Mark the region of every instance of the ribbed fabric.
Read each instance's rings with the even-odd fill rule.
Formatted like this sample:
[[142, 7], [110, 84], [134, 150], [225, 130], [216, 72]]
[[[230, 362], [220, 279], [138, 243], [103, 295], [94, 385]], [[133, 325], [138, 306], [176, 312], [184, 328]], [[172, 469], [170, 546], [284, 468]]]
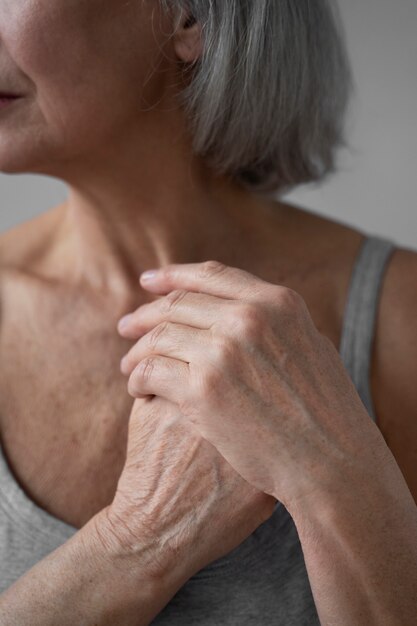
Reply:
[[[272, 516], [233, 551], [205, 567], [189, 579], [151, 623], [157, 626], [320, 626], [296, 526], [284, 506], [278, 501]], [[0, 592], [6, 589], [36, 563], [70, 538], [78, 530], [37, 506], [26, 494], [15, 479], [0, 446]], [[355, 263], [347, 298], [341, 341], [341, 356], [368, 410], [373, 414], [373, 407], [369, 389], [369, 364], [375, 317], [384, 269], [393, 245], [389, 241], [373, 236], [365, 240]]]
[[396, 246], [391, 240], [373, 235], [364, 239], [359, 252], [352, 272], [345, 310], [339, 353], [357, 389], [359, 395], [373, 420], [376, 421], [375, 411], [370, 388], [370, 368], [377, 313], [383, 279], [388, 260]]

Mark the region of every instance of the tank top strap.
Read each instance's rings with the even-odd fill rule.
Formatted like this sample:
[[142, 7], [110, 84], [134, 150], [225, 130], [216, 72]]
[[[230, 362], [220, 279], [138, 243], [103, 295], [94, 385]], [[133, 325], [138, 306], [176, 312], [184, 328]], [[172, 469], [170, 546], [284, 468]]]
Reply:
[[392, 240], [374, 235], [366, 234], [363, 240], [353, 267], [344, 314], [339, 353], [355, 385], [361, 399], [373, 420], [377, 421], [370, 388], [370, 369], [373, 343], [378, 306], [384, 274], [389, 259], [396, 246]]

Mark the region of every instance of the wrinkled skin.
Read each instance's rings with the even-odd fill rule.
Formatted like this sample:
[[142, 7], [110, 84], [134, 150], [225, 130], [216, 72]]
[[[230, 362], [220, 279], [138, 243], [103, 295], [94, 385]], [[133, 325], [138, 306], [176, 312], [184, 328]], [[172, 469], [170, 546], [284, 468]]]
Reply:
[[[129, 422], [128, 442], [126, 462], [118, 483], [115, 498], [107, 512], [110, 525], [107, 529], [125, 553], [140, 554], [141, 564], [146, 562], [147, 572], [159, 578], [181, 559], [188, 576], [228, 553], [244, 541], [257, 527], [271, 516], [277, 499], [261, 492], [245, 481], [224, 459], [212, 445], [199, 435], [197, 431], [183, 420], [180, 412], [162, 397], [135, 399]], [[101, 534], [105, 535], [106, 529], [101, 528]], [[145, 554], [140, 548], [146, 545]], [[108, 533], [103, 541], [109, 541]]]
[[[157, 107], [173, 108], [169, 98], [172, 92], [171, 85], [178, 81], [170, 70], [175, 53], [168, 35], [173, 21], [153, 2], [122, 2], [115, 0], [1, 0], [0, 5], [0, 89], [23, 95], [18, 111], [3, 117], [0, 126], [0, 169], [7, 172], [20, 171], [44, 172], [78, 184], [87, 177], [90, 183], [103, 167], [102, 162], [117, 154], [126, 161], [141, 162], [156, 136], [164, 127], [164, 113], [147, 114], [142, 112]], [[170, 124], [180, 124], [180, 117], [174, 111]]]
[[309, 499], [342, 487], [353, 467], [369, 473], [369, 467], [384, 467], [386, 447], [381, 445], [382, 437], [366, 410], [332, 342], [317, 330], [304, 300], [295, 290], [279, 285], [274, 285], [238, 268], [229, 267], [215, 260], [203, 263], [173, 265], [159, 269], [153, 282], [142, 282], [144, 287], [165, 297], [139, 307], [120, 330], [125, 337], [140, 337], [122, 361], [121, 370], [129, 377], [128, 390], [135, 397], [154, 394], [172, 402], [204, 438], [211, 443], [245, 480], [261, 491], [273, 495], [291, 511], [295, 505], [307, 503]]

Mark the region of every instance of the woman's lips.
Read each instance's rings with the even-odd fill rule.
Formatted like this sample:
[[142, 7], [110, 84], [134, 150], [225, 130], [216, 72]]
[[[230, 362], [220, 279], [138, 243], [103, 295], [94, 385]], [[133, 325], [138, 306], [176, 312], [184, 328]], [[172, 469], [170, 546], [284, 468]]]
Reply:
[[20, 96], [11, 96], [0, 94], [0, 108], [3, 108], [8, 105], [20, 98]]

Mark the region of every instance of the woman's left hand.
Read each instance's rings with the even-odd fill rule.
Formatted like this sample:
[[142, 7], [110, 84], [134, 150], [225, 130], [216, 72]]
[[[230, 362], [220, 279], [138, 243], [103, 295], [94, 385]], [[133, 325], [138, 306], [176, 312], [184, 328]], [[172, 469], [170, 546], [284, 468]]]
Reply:
[[245, 271], [214, 261], [200, 263], [169, 265], [158, 270], [153, 281], [140, 281], [144, 288], [163, 297], [143, 305], [130, 315], [126, 325], [117, 327], [122, 336], [137, 340], [121, 363], [122, 373], [129, 375], [128, 390], [133, 397], [157, 395], [176, 405], [182, 414], [222, 455], [244, 479], [260, 490], [274, 496], [290, 509], [293, 503], [323, 491], [336, 491], [348, 481], [349, 468], [358, 464], [366, 472], [367, 463], [372, 464], [369, 449], [375, 449], [376, 428], [365, 408], [333, 343], [316, 328], [303, 298], [295, 290], [267, 282]]

